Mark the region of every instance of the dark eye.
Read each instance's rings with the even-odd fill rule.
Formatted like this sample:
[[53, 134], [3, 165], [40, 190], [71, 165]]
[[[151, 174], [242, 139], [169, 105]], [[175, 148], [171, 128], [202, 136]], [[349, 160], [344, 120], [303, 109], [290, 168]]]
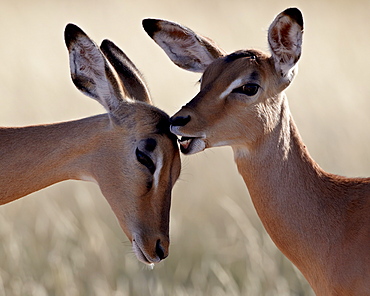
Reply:
[[259, 89], [259, 85], [253, 83], [249, 83], [233, 90], [232, 93], [239, 93], [244, 94], [248, 96], [253, 96], [257, 93]]
[[146, 167], [147, 167], [151, 174], [154, 174], [156, 168], [151, 158], [147, 155], [141, 151], [137, 148], [136, 151], [136, 155], [137, 159], [140, 163]]

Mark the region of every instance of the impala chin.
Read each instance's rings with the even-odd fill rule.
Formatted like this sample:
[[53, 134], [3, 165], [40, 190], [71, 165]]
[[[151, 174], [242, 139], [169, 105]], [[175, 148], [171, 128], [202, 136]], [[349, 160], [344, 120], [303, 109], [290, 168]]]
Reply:
[[188, 155], [197, 153], [203, 151], [206, 147], [206, 145], [205, 138], [201, 137], [187, 137], [185, 136], [180, 139], [179, 140], [180, 148], [182, 153]]

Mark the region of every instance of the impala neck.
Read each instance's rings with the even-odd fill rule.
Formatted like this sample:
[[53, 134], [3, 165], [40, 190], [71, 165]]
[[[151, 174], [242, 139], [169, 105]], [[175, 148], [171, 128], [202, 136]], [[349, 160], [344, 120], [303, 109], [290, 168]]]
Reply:
[[[295, 124], [291, 116], [285, 95], [283, 94], [279, 120], [270, 133], [266, 135], [253, 147], [248, 149], [240, 147], [233, 148], [238, 169], [246, 184], [257, 212], [269, 235], [282, 252], [303, 271], [305, 265], [299, 261], [303, 258], [311, 259], [310, 265], [324, 258], [319, 255], [326, 252], [322, 249], [317, 253], [317, 244], [324, 248], [328, 233], [322, 233], [330, 229], [330, 219], [323, 218], [319, 213], [328, 201], [321, 198], [323, 188], [329, 186], [331, 175], [324, 172], [309, 155], [307, 150], [301, 139]], [[326, 227], [321, 227], [323, 223]]]
[[0, 183], [0, 205], [10, 202], [36, 191], [58, 182], [69, 179], [89, 179], [90, 164], [92, 155], [98, 144], [103, 131], [109, 129], [110, 125], [108, 115], [104, 114], [75, 121], [46, 125], [33, 126], [17, 128], [0, 128], [0, 166], [1, 170]]

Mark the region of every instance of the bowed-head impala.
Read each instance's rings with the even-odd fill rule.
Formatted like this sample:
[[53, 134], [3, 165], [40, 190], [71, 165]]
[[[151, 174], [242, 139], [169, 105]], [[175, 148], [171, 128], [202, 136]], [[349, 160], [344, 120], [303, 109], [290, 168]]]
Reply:
[[151, 104], [150, 96], [140, 73], [135, 66], [121, 50], [108, 40], [103, 41], [100, 48], [77, 26], [70, 24], [65, 28], [65, 40], [69, 53], [71, 76], [77, 88], [103, 105], [108, 113], [74, 121], [45, 125], [0, 129], [0, 204], [5, 204], [60, 181], [71, 179], [92, 181], [98, 184], [116, 216], [124, 232], [132, 242], [134, 251], [138, 259], [147, 264], [159, 262], [168, 255], [169, 239], [169, 215], [171, 200], [171, 190], [180, 173], [180, 158], [175, 136], [170, 133], [170, 123], [168, 115]]
[[232, 147], [237, 167], [247, 186], [257, 212], [267, 231], [277, 246], [300, 270], [318, 295], [370, 295], [370, 178], [347, 178], [324, 172], [311, 157], [302, 141], [289, 109], [284, 90], [289, 86], [297, 72], [297, 63], [300, 57], [303, 31], [303, 20], [301, 12], [295, 8], [289, 8], [278, 15], [268, 29], [269, 55], [258, 50], [243, 50], [227, 54], [208, 39], [179, 24], [163, 20], [147, 19], [143, 21], [144, 29], [162, 48], [174, 63], [185, 69], [202, 73], [200, 92], [187, 104], [171, 118], [171, 131], [180, 137], [181, 151], [186, 154], [197, 153], [207, 148], [228, 145]]

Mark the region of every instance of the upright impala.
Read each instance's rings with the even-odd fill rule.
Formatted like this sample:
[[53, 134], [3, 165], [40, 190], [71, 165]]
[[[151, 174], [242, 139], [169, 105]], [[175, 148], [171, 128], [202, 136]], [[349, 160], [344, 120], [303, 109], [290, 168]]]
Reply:
[[179, 175], [181, 165], [175, 136], [170, 133], [169, 116], [152, 105], [147, 89], [138, 70], [125, 54], [110, 41], [104, 40], [100, 48], [77, 26], [70, 24], [65, 28], [65, 39], [69, 54], [72, 79], [77, 88], [103, 105], [109, 113], [73, 121], [54, 124], [0, 129], [0, 205], [8, 203], [52, 184], [69, 179], [93, 181], [99, 185], [101, 190], [114, 212], [123, 230], [132, 242], [134, 251], [138, 259], [145, 263], [156, 263], [167, 257], [169, 244], [169, 215], [171, 199], [171, 190]]
[[211, 41], [178, 24], [163, 20], [147, 19], [142, 22], [148, 34], [160, 45], [175, 64], [190, 71], [203, 72], [200, 92], [176, 114], [171, 119], [171, 131], [181, 137], [181, 151], [186, 154], [193, 154], [211, 147], [230, 145], [233, 150], [238, 169], [248, 188], [256, 210], [267, 231], [277, 246], [301, 271], [318, 295], [370, 295], [370, 179], [352, 179], [334, 175], [323, 171], [310, 156], [302, 141], [289, 109], [286, 96], [283, 91], [289, 86], [295, 75], [301, 52], [303, 21], [301, 13], [298, 9], [290, 8], [279, 14], [271, 24], [268, 34], [271, 56], [257, 50], [243, 50], [227, 55]]

